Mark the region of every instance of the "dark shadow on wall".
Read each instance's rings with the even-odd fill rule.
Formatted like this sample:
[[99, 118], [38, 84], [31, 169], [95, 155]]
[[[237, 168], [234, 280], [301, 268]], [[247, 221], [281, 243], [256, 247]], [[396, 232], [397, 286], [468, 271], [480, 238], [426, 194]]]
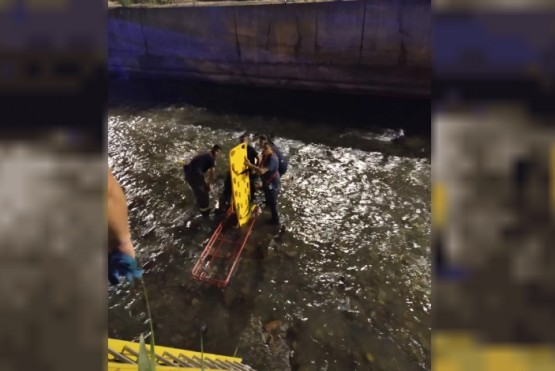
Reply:
[[412, 99], [336, 93], [328, 93], [311, 91], [289, 90], [232, 85], [226, 85], [195, 81], [157, 80], [124, 80], [111, 78], [109, 86], [109, 106], [113, 108], [119, 107], [134, 108], [140, 110], [150, 107], [181, 103], [199, 107], [204, 107], [216, 112], [231, 114], [271, 116], [303, 120], [307, 122], [320, 122], [343, 124], [347, 123], [352, 128], [374, 128], [403, 129], [406, 135], [413, 134], [431, 136], [430, 112], [431, 106], [430, 99]]

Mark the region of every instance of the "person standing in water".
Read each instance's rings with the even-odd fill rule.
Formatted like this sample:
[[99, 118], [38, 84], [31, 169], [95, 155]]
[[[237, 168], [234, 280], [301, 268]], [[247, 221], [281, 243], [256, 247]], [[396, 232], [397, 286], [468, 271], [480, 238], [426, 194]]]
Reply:
[[184, 171], [185, 179], [190, 186], [194, 193], [199, 210], [203, 216], [208, 216], [210, 212], [209, 197], [209, 193], [214, 180], [216, 160], [221, 155], [221, 147], [218, 145], [214, 145], [210, 151], [199, 154], [192, 159], [188, 164], [184, 165]]
[[263, 156], [259, 167], [254, 165], [247, 158], [245, 161], [245, 165], [254, 170], [261, 176], [266, 204], [270, 208], [272, 216], [270, 223], [276, 225], [280, 223], [278, 211], [278, 199], [280, 188], [280, 183], [279, 164], [278, 159], [270, 143], [266, 142], [263, 146]]

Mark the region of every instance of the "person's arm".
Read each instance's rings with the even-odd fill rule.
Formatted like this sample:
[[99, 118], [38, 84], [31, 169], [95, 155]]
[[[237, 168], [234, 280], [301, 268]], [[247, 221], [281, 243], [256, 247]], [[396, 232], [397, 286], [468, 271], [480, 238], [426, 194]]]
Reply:
[[247, 148], [247, 157], [249, 160], [250, 162], [251, 158], [253, 160], [252, 163], [257, 166], [260, 165], [259, 156], [259, 154], [257, 150], [253, 147], [249, 145]]
[[211, 187], [214, 181], [215, 175], [215, 167], [211, 167], [213, 168], [208, 169], [206, 179], [206, 184], [209, 190], [210, 190]]
[[123, 253], [134, 258], [135, 256], [135, 252], [134, 247], [131, 241], [131, 235], [128, 223], [128, 210], [126, 197], [122, 188], [114, 177], [111, 171], [109, 171], [108, 178], [108, 224], [109, 228], [116, 238], [118, 242], [118, 250]]
[[254, 161], [254, 165], [259, 166], [261, 163], [261, 154], [259, 154], [253, 147], [253, 152], [255, 163]]
[[265, 174], [268, 170], [267, 168], [263, 167], [258, 167], [254, 165], [247, 159], [245, 161], [245, 165], [252, 169], [261, 175]]

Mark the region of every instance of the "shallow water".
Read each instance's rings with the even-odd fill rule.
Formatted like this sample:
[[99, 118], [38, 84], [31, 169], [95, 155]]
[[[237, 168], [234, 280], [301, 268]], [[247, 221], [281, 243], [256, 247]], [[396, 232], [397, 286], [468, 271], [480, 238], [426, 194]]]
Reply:
[[[125, 188], [130, 206], [130, 219], [139, 259], [146, 269], [145, 278], [153, 316], [157, 344], [200, 350], [200, 325], [205, 322], [208, 329], [204, 341], [204, 351], [231, 355], [235, 352], [258, 370], [287, 369], [257, 356], [253, 344], [265, 341], [244, 335], [253, 318], [263, 324], [275, 320], [281, 320], [283, 356], [294, 370], [424, 370], [430, 368], [430, 166], [428, 158], [407, 157], [368, 151], [364, 143], [383, 143], [383, 148], [389, 149], [396, 131], [350, 130], [340, 126], [316, 126], [293, 120], [218, 113], [190, 106], [175, 105], [138, 110], [121, 107], [112, 109], [109, 116], [109, 157], [116, 176]], [[284, 225], [280, 232], [262, 223], [270, 217], [267, 211], [260, 216], [237, 271], [229, 287], [224, 290], [199, 284], [191, 278], [192, 266], [219, 221], [213, 216], [209, 221], [196, 216], [192, 191], [184, 181], [178, 160], [186, 160], [215, 143], [222, 145], [226, 154], [244, 130], [264, 134], [270, 126], [277, 145], [290, 159], [289, 169], [282, 181], [280, 209]], [[131, 340], [150, 330], [141, 290], [126, 285], [109, 292], [109, 336]], [[218, 183], [211, 200], [222, 190], [227, 159], [223, 158], [217, 163]]]

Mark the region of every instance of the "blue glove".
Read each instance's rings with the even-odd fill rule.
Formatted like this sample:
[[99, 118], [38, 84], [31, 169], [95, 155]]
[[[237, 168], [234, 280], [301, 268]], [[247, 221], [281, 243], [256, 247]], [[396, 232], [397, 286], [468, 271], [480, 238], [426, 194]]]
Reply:
[[135, 259], [129, 256], [118, 251], [109, 254], [108, 259], [108, 276], [109, 282], [113, 285], [119, 285], [121, 277], [125, 277], [129, 282], [133, 282], [134, 279], [141, 279], [144, 270], [138, 268], [137, 263]]

